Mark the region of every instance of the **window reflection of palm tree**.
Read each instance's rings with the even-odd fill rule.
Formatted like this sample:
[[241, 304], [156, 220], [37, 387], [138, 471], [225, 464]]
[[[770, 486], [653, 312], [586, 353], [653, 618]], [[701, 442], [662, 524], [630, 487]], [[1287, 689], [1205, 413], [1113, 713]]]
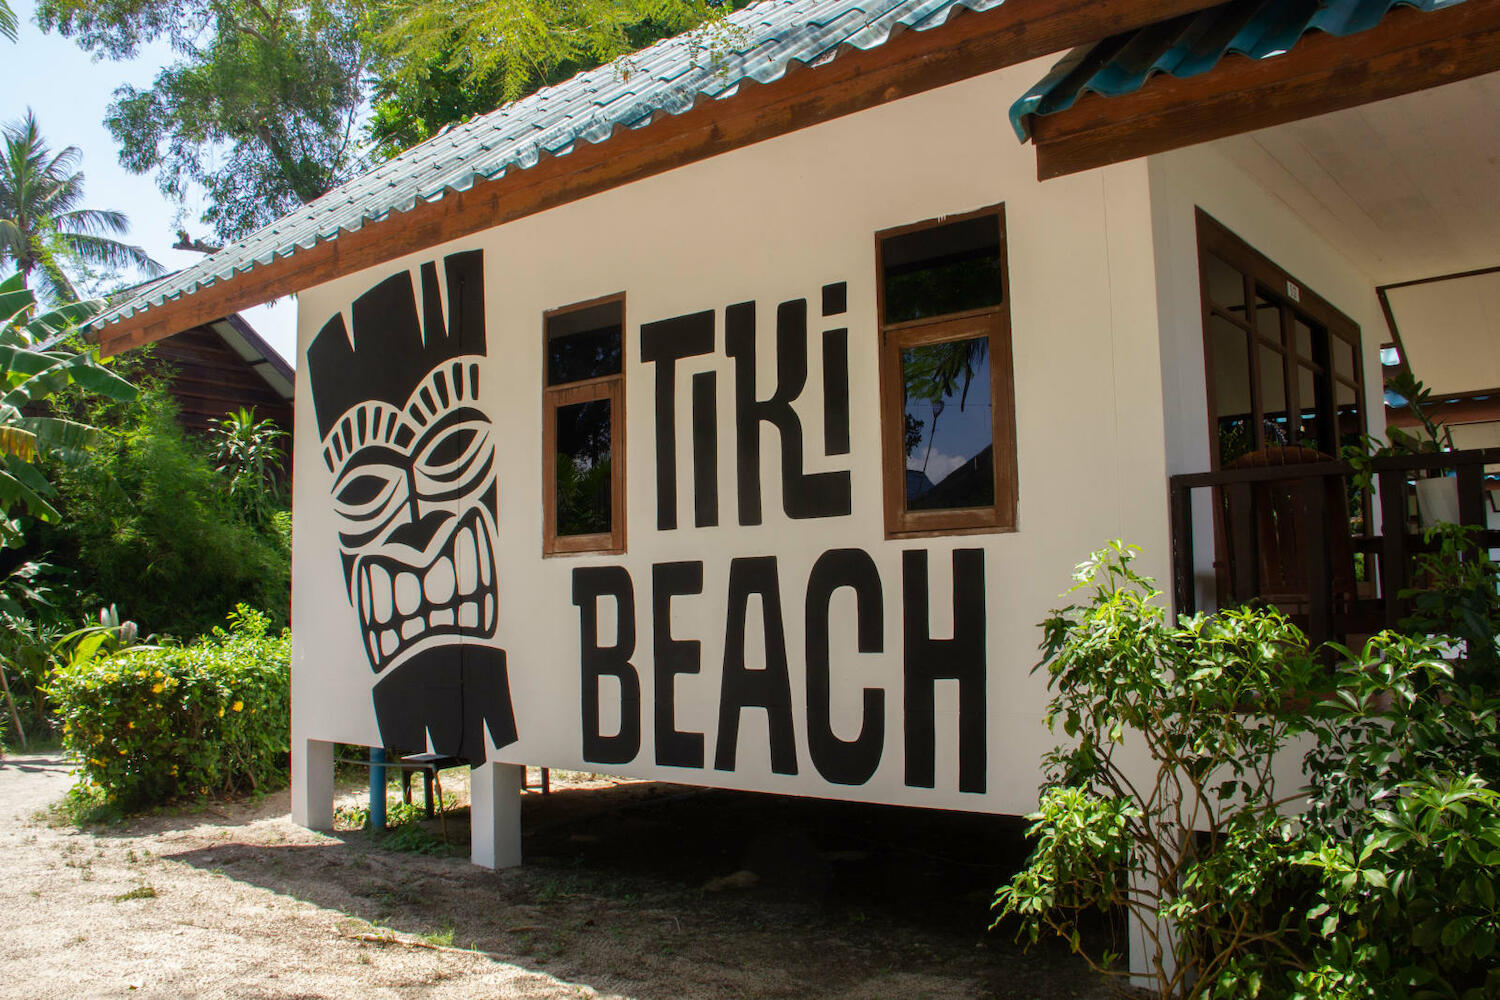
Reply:
[[988, 338], [979, 337], [910, 348], [902, 352], [907, 399], [928, 402], [932, 412], [932, 421], [928, 431], [928, 441], [921, 472], [926, 476], [940, 417], [946, 406], [946, 402], [957, 390], [959, 411], [963, 412], [978, 367], [987, 360]]

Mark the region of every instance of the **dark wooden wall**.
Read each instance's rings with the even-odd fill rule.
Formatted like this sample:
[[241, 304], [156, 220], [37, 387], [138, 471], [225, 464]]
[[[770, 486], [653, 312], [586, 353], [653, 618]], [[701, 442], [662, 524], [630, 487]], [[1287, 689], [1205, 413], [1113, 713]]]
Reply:
[[254, 407], [257, 418], [271, 418], [290, 435], [293, 424], [293, 407], [209, 325], [191, 329], [157, 342], [147, 363], [151, 369], [171, 368], [171, 389], [179, 404], [181, 422], [189, 431], [205, 432], [212, 422], [237, 409]]

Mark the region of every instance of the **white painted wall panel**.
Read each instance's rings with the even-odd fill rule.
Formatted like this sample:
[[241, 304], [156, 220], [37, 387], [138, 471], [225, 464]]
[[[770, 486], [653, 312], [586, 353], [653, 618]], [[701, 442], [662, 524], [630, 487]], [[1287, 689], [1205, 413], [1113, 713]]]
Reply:
[[[1068, 585], [1071, 566], [1106, 539], [1120, 535], [1147, 547], [1146, 568], [1165, 580], [1167, 551], [1163, 406], [1180, 426], [1181, 387], [1163, 391], [1162, 376], [1185, 377], [1160, 357], [1158, 336], [1157, 295], [1150, 174], [1140, 162], [1038, 185], [1032, 151], [1015, 143], [1002, 110], [1045, 67], [1035, 63], [955, 85], [681, 169], [308, 290], [299, 299], [299, 351], [352, 300], [395, 271], [464, 250], [483, 250], [488, 344], [480, 402], [498, 430], [500, 612], [497, 643], [506, 649], [518, 739], [491, 759], [795, 794], [1013, 813], [1034, 807], [1041, 754], [1053, 741], [1041, 723], [1046, 678], [1032, 674], [1042, 617]], [[888, 542], [881, 511], [874, 232], [1001, 202], [1006, 207], [1016, 394], [1019, 531]], [[621, 290], [627, 294], [628, 552], [622, 556], [542, 557], [542, 311]], [[307, 378], [298, 378], [294, 584], [294, 731], [296, 738], [378, 743], [370, 693], [373, 677], [346, 594]], [[987, 642], [987, 779], [983, 793], [957, 790], [956, 682], [937, 683], [936, 787], [908, 787], [902, 729], [902, 557], [905, 550], [928, 551], [933, 636], [952, 629], [951, 554], [975, 547], [983, 551]], [[850, 516], [796, 521], [782, 513], [779, 434], [762, 430], [763, 525], [737, 526], [732, 360], [724, 354], [724, 307], [753, 299], [758, 305], [758, 381], [763, 399], [774, 381], [774, 315], [778, 302], [809, 300], [809, 377], [794, 407], [803, 424], [807, 472], [849, 470], [853, 508]], [[867, 551], [880, 571], [884, 615], [883, 653], [855, 653], [853, 594], [842, 590], [833, 601], [832, 726], [846, 740], [859, 732], [863, 687], [884, 691], [885, 735], [879, 767], [863, 785], [832, 784], [817, 773], [808, 753], [803, 607], [809, 570], [821, 553], [841, 546]], [[714, 770], [730, 561], [737, 557], [776, 556], [790, 672], [798, 774], [772, 773], [764, 710], [744, 711], [734, 771]], [[579, 611], [571, 601], [576, 568], [623, 565], [634, 583], [643, 742], [628, 764], [602, 765], [581, 756]], [[705, 733], [705, 768], [658, 767], [653, 743], [652, 566], [675, 560], [703, 561], [704, 593], [673, 600], [672, 636], [702, 641], [703, 672], [677, 679], [677, 728]], [[677, 364], [678, 529], [656, 530], [655, 367], [640, 362], [640, 324], [702, 310], [717, 311], [716, 351]], [[707, 370], [717, 374], [720, 526], [692, 527], [690, 376]], [[823, 455], [820, 330], [848, 326], [852, 454]], [[820, 288], [848, 282], [848, 314], [826, 324], [817, 314]]]

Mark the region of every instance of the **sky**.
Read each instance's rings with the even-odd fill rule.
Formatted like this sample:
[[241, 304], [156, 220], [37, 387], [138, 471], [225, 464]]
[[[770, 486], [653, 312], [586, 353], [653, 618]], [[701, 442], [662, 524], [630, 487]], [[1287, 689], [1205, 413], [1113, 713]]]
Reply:
[[[180, 225], [196, 238], [212, 239], [212, 232], [197, 219], [198, 209], [192, 207], [178, 224], [178, 208], [158, 190], [152, 176], [132, 174], [119, 165], [116, 144], [103, 123], [114, 89], [124, 84], [147, 87], [159, 68], [174, 58], [164, 41], [140, 49], [136, 59], [128, 62], [96, 61], [68, 38], [43, 32], [33, 23], [34, 0], [12, 0], [11, 5], [21, 23], [17, 45], [0, 38], [0, 123], [9, 124], [22, 118], [29, 106], [35, 114], [44, 137], [54, 152], [70, 145], [80, 148], [85, 179], [83, 207], [124, 211], [132, 226], [123, 241], [140, 246], [169, 269], [179, 269], [202, 259], [202, 254], [171, 249]], [[289, 362], [295, 365], [295, 299], [285, 298], [270, 306], [244, 310], [241, 315]]]

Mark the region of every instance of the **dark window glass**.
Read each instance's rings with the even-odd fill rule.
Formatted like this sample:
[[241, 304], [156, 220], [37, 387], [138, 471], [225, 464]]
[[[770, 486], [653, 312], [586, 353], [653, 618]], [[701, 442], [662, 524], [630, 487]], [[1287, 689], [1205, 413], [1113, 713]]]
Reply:
[[606, 398], [558, 407], [556, 411], [556, 522], [558, 536], [609, 533], [612, 525], [611, 478], [610, 401]]
[[1261, 364], [1261, 402], [1263, 407], [1264, 437], [1266, 445], [1285, 445], [1293, 443], [1294, 435], [1289, 432], [1286, 409], [1287, 393], [1283, 354], [1262, 344], [1259, 349]]
[[1255, 448], [1247, 335], [1238, 327], [1214, 315], [1209, 322], [1209, 341], [1214, 373], [1213, 400], [1218, 438], [1219, 462], [1224, 466]]
[[1256, 327], [1259, 334], [1267, 340], [1278, 345], [1282, 344], [1281, 317], [1281, 310], [1277, 303], [1265, 298], [1258, 288], [1255, 303], [1256, 314], [1255, 319]]
[[1211, 254], [1205, 254], [1202, 259], [1203, 272], [1210, 301], [1228, 312], [1238, 315], [1244, 312], [1244, 280], [1241, 273], [1218, 257]]
[[1305, 360], [1316, 360], [1313, 351], [1313, 332], [1310, 326], [1300, 319], [1294, 319], [1293, 325], [1296, 353]]
[[1327, 407], [1319, 404], [1318, 375], [1311, 367], [1299, 363], [1297, 370], [1300, 416], [1300, 431], [1297, 443], [1301, 446], [1327, 452], [1331, 434], [1325, 428], [1319, 412], [1326, 412]]
[[981, 337], [902, 349], [901, 358], [905, 395], [905, 492], [908, 510], [933, 510], [993, 506], [995, 499], [992, 404], [988, 339]]
[[1332, 349], [1333, 363], [1333, 369], [1336, 374], [1352, 380], [1355, 376], [1354, 349], [1353, 345], [1337, 337], [1331, 337], [1330, 341]]
[[622, 337], [622, 302], [612, 301], [550, 317], [547, 322], [547, 359], [548, 385], [557, 385], [620, 373], [622, 369], [621, 341]]
[[898, 323], [998, 305], [1002, 302], [1004, 282], [1000, 242], [1000, 223], [996, 215], [986, 215], [886, 238], [881, 241], [882, 255], [885, 323]]

